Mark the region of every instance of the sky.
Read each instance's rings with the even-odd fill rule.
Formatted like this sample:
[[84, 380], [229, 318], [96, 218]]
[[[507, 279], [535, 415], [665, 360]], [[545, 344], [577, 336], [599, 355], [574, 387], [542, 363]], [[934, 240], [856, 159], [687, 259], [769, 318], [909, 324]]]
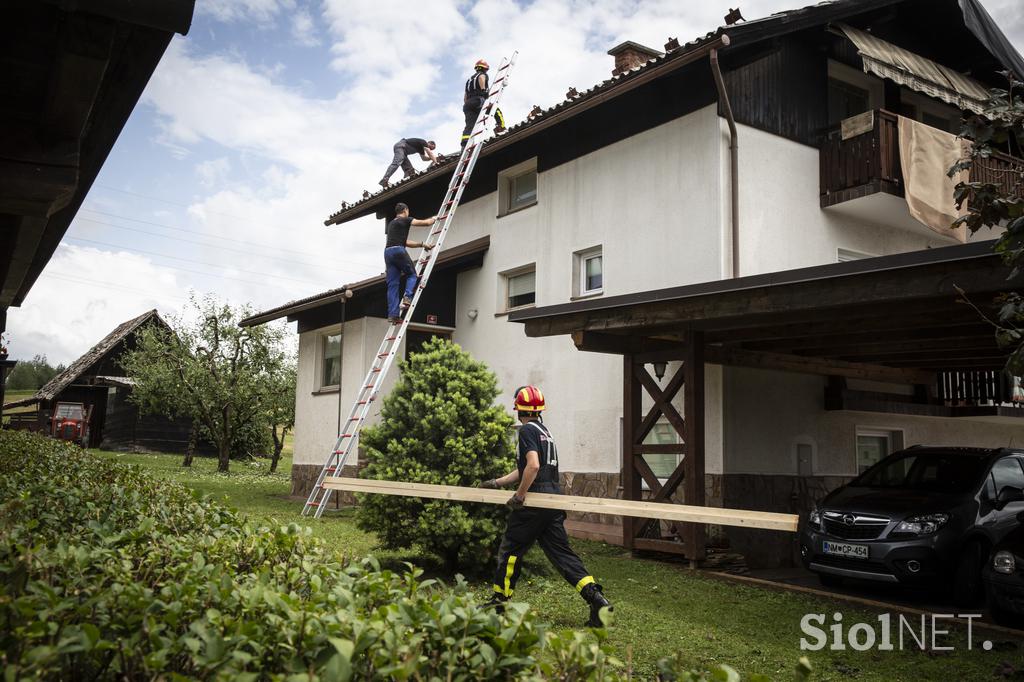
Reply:
[[[686, 42], [717, 28], [734, 0], [596, 0], [415, 0], [198, 0], [190, 34], [174, 38], [63, 241], [21, 307], [8, 311], [9, 350], [16, 360], [43, 354], [54, 364], [71, 362], [121, 323], [154, 307], [164, 315], [180, 314], [192, 293], [264, 310], [382, 272], [383, 230], [372, 216], [342, 226], [324, 227], [323, 219], [367, 190], [375, 191], [398, 138], [414, 136], [437, 140], [441, 152], [457, 151], [462, 128], [461, 89], [476, 60], [483, 57], [496, 67], [502, 56], [520, 51], [501, 106], [510, 125], [523, 119], [534, 104], [546, 108], [562, 100], [569, 86], [584, 90], [609, 77], [613, 60], [605, 51], [626, 39], [661, 49], [670, 36]], [[984, 0], [984, 4], [1020, 52], [1024, 50], [1024, 12], [1018, 0]], [[748, 20], [806, 4], [804, 0], [742, 0], [741, 10]], [[54, 312], [55, 301], [76, 301]]]

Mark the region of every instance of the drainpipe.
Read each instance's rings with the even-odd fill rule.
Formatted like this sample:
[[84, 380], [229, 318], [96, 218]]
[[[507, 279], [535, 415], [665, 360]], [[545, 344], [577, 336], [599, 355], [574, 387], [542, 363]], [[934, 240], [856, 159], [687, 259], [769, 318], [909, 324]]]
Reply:
[[[719, 97], [719, 102], [724, 110], [730, 133], [730, 178], [731, 212], [730, 244], [731, 260], [731, 278], [739, 277], [739, 225], [738, 164], [738, 143], [737, 130], [728, 95], [720, 69], [717, 49], [711, 49], [709, 54], [711, 67]], [[721, 46], [729, 46], [730, 40], [724, 33], [721, 37]]]

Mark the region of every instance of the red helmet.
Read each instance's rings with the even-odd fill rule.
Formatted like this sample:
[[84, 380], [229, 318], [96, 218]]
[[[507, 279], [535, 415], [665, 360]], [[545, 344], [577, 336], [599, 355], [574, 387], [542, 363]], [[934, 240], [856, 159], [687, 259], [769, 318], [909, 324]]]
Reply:
[[479, 59], [475, 64], [475, 69], [489, 70], [489, 65], [487, 61], [483, 59]]
[[539, 388], [531, 385], [523, 386], [516, 390], [514, 397], [514, 405], [516, 410], [522, 412], [542, 412], [545, 408], [545, 400], [543, 394]]

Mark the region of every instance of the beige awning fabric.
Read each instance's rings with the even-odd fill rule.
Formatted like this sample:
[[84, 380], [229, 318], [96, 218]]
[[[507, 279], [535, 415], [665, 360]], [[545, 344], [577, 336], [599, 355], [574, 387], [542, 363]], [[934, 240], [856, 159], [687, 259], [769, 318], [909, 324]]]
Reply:
[[899, 115], [898, 120], [899, 150], [903, 176], [905, 197], [910, 214], [917, 220], [939, 234], [966, 242], [966, 228], [962, 225], [953, 230], [949, 228], [955, 220], [966, 212], [966, 203], [958, 212], [953, 197], [954, 187], [959, 182], [968, 180], [966, 169], [949, 178], [947, 170], [969, 153], [968, 143], [954, 135]]
[[944, 101], [961, 109], [982, 113], [990, 96], [987, 88], [972, 78], [858, 29], [840, 23], [833, 26], [853, 42], [862, 58], [864, 71], [890, 80], [927, 95]]

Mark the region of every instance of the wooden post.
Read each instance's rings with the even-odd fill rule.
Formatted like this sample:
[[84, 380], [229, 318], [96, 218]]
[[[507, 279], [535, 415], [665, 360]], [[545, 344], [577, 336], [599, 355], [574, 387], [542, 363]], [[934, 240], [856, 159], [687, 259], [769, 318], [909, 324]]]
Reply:
[[[704, 507], [705, 501], [705, 387], [704, 336], [702, 332], [691, 331], [686, 333], [686, 358], [684, 362], [684, 394], [685, 452], [683, 464], [685, 468], [684, 486], [685, 504]], [[684, 533], [687, 555], [692, 567], [705, 558], [706, 531], [703, 525], [688, 523], [684, 528]]]
[[[623, 355], [623, 417], [621, 438], [623, 499], [641, 501], [641, 480], [634, 465], [634, 433], [641, 420], [641, 386], [634, 373], [634, 355]], [[623, 517], [622, 522], [624, 548], [633, 550], [635, 546], [634, 540], [638, 523], [633, 517]]]

